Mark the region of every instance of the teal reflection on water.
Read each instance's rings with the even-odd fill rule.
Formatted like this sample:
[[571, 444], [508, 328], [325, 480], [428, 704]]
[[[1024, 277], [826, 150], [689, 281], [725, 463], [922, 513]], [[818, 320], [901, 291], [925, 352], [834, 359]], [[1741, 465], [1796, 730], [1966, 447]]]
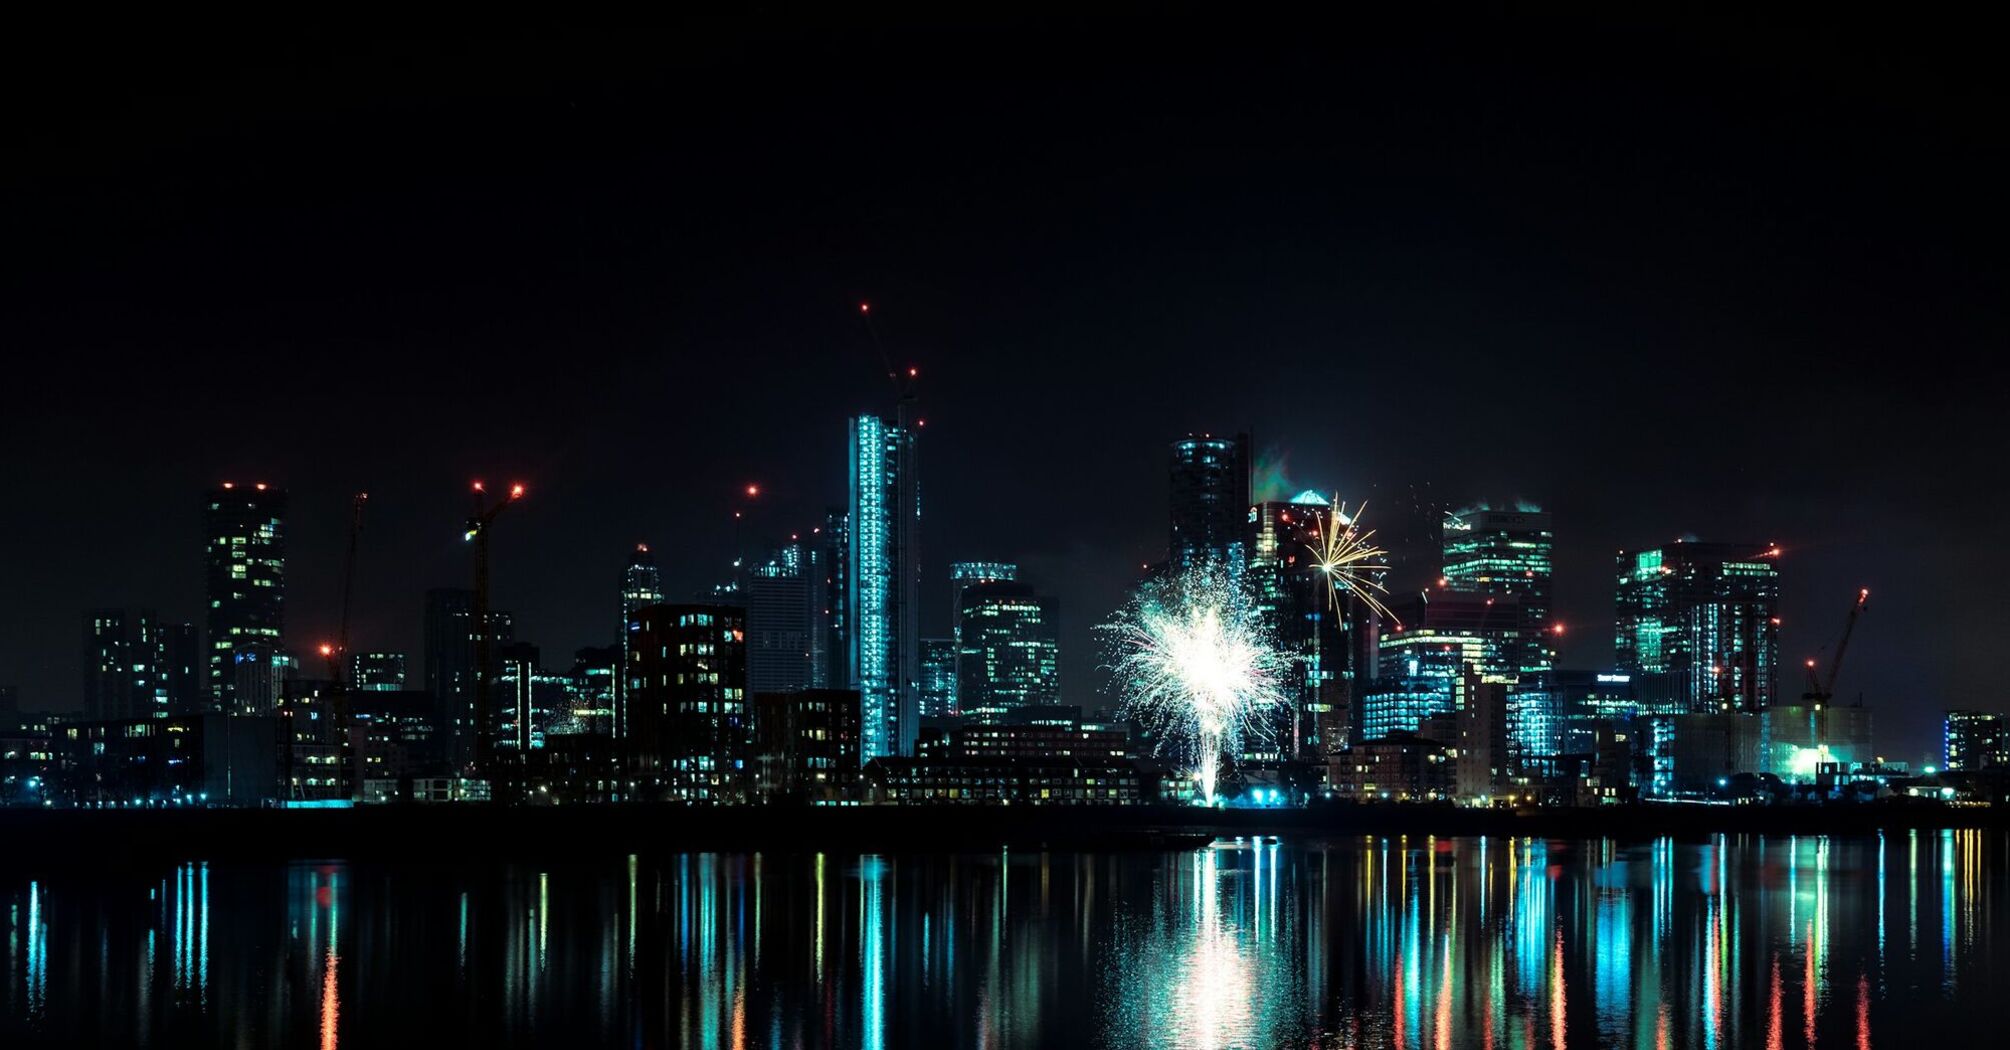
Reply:
[[1856, 836], [1568, 841], [1377, 836], [1324, 841], [1231, 840], [1184, 852], [807, 853], [624, 855], [557, 865], [180, 864], [145, 873], [0, 879], [5, 955], [0, 960], [0, 1045], [675, 1045], [727, 1047], [1090, 1046], [1375, 1046], [1422, 1048], [1857, 1046], [1997, 1024], [1992, 977], [2010, 967], [2010, 836], [1973, 830]]

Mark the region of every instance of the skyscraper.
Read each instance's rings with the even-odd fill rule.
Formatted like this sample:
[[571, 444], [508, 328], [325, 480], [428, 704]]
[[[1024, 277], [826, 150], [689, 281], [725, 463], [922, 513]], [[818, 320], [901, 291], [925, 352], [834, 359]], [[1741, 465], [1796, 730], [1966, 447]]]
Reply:
[[952, 660], [945, 713], [961, 710], [956, 693], [959, 675], [953, 665], [954, 653], [960, 651], [961, 642], [964, 588], [980, 583], [995, 582], [1012, 582], [1018, 580], [1018, 567], [1015, 563], [982, 561], [958, 561], [950, 564], [950, 578], [952, 590], [950, 609], [951, 625], [950, 637]]
[[627, 637], [635, 628], [635, 612], [641, 608], [662, 603], [664, 599], [659, 570], [647, 543], [637, 543], [633, 551], [623, 575], [620, 624], [617, 639], [617, 649], [621, 664], [616, 675], [612, 732], [617, 739], [625, 736], [628, 730], [626, 689], [629, 676], [627, 666], [629, 647]]
[[1250, 508], [1250, 588], [1259, 612], [1279, 647], [1292, 660], [1287, 688], [1292, 702], [1289, 721], [1273, 727], [1279, 751], [1288, 755], [1323, 747], [1322, 732], [1330, 725], [1343, 695], [1351, 695], [1360, 658], [1353, 643], [1366, 635], [1363, 619], [1374, 615], [1363, 602], [1347, 602], [1338, 613], [1332, 607], [1326, 579], [1317, 569], [1315, 550], [1334, 511], [1326, 499], [1308, 490], [1288, 502], [1266, 501]]
[[[443, 753], [453, 769], [468, 769], [475, 758], [475, 698], [476, 644], [474, 621], [474, 592], [463, 588], [436, 588], [426, 591], [424, 619], [425, 637], [425, 685], [436, 706]], [[489, 652], [492, 666], [486, 669], [492, 680], [498, 670], [501, 651], [514, 641], [513, 617], [508, 612], [489, 611]]]
[[263, 713], [264, 698], [238, 698], [239, 665], [250, 663], [263, 670], [280, 654], [284, 615], [285, 557], [284, 518], [287, 498], [282, 490], [262, 482], [245, 485], [227, 482], [207, 493], [205, 519], [208, 611], [206, 628], [208, 704], [211, 710]]
[[1617, 671], [1632, 675], [1643, 710], [1655, 713], [1757, 712], [1775, 703], [1777, 684], [1779, 574], [1777, 545], [1680, 542], [1618, 554], [1615, 639]]
[[1513, 597], [1489, 598], [1477, 595], [1438, 591], [1396, 601], [1391, 607], [1401, 625], [1382, 632], [1378, 640], [1377, 681], [1364, 700], [1362, 718], [1363, 739], [1379, 739], [1396, 730], [1420, 731], [1420, 719], [1457, 710], [1468, 678], [1491, 685], [1503, 685], [1515, 681], [1514, 661], [1520, 645], [1520, 620]]
[[925, 718], [950, 716], [958, 713], [955, 700], [958, 647], [954, 640], [943, 638], [925, 638], [920, 641], [921, 657], [920, 715]]
[[636, 609], [629, 641], [631, 734], [626, 745], [635, 772], [654, 781], [666, 797], [703, 801], [733, 801], [745, 797], [752, 732], [745, 690], [746, 666], [744, 611], [736, 607], [706, 604], [662, 604]]
[[1246, 433], [1231, 436], [1191, 435], [1172, 443], [1170, 466], [1170, 532], [1168, 559], [1171, 571], [1178, 573], [1198, 565], [1216, 564], [1238, 580], [1247, 563], [1250, 457]]
[[1519, 611], [1519, 650], [1514, 656], [1515, 670], [1523, 675], [1539, 675], [1554, 666], [1555, 652], [1551, 623], [1552, 564], [1553, 540], [1550, 515], [1534, 508], [1513, 511], [1495, 510], [1481, 506], [1452, 513], [1442, 521], [1443, 578], [1447, 589], [1493, 597], [1513, 596]]
[[956, 694], [959, 712], [992, 722], [1015, 708], [1059, 704], [1058, 649], [1052, 602], [1023, 584], [996, 582], [977, 584], [964, 588], [962, 606], [962, 636], [957, 663], [959, 678]]
[[794, 537], [751, 568], [747, 586], [748, 690], [753, 693], [779, 693], [815, 687], [818, 674], [822, 614], [821, 578], [815, 575], [817, 546]]
[[915, 430], [908, 417], [912, 401], [903, 397], [899, 419], [893, 423], [871, 414], [851, 419], [848, 445], [850, 485], [847, 564], [848, 685], [861, 694], [861, 760], [913, 753], [919, 712], [918, 559], [917, 536], [919, 513]]

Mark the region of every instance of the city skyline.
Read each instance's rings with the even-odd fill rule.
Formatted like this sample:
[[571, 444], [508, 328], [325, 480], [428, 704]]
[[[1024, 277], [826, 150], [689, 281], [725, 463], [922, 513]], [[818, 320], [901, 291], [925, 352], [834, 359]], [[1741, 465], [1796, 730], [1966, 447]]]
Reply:
[[[702, 110], [680, 104], [704, 68], [605, 40], [558, 48], [548, 76], [523, 79], [520, 44], [372, 56], [331, 44], [268, 85], [249, 58], [209, 52], [156, 108], [144, 54], [60, 120], [26, 119], [25, 164], [7, 174], [13, 263], [1, 325], [24, 356], [4, 415], [10, 491], [37, 494], [1, 523], [0, 679], [36, 709], [75, 689], [78, 617], [88, 608], [154, 608], [166, 622], [203, 622], [198, 492], [227, 479], [288, 489], [288, 642], [333, 635], [350, 494], [373, 495], [357, 576], [352, 648], [420, 653], [424, 588], [471, 586], [460, 530], [470, 478], [525, 482], [531, 494], [496, 531], [495, 603], [553, 658], [604, 638], [610, 583], [638, 541], [663, 553], [665, 594], [690, 596], [726, 575], [741, 508], [750, 534], [779, 539], [840, 504], [845, 420], [895, 408], [884, 372], [913, 364], [925, 428], [921, 635], [942, 637], [941, 575], [955, 558], [1013, 560], [1059, 600], [1066, 688], [1096, 681], [1092, 625], [1121, 603], [1139, 565], [1164, 555], [1165, 443], [1189, 432], [1251, 433], [1256, 500], [1313, 488], [1373, 502], [1401, 575], [1421, 576], [1438, 514], [1480, 501], [1534, 500], [1554, 517], [1562, 668], [1611, 663], [1611, 558], [1680, 537], [1783, 544], [1782, 677], [1835, 640], [1858, 587], [1875, 592], [1840, 693], [1866, 696], [1895, 755], [1930, 752], [1945, 708], [1993, 707], [1993, 602], [1971, 573], [2007, 497], [1994, 485], [1950, 495], [1932, 469], [1998, 446], [1984, 391], [1939, 372], [2004, 344], [1996, 155], [1957, 117], [1974, 104], [1936, 80], [1885, 85], [1873, 107], [1838, 58], [1763, 24], [1738, 39], [1654, 35], [1623, 24], [1447, 27], [1441, 39], [1375, 31], [1315, 58], [1227, 37], [1210, 63], [1139, 96], [1107, 67], [1153, 71], [1161, 59], [1108, 48], [1121, 31], [1037, 41], [1055, 61], [1031, 95], [986, 80], [1025, 29], [931, 53], [864, 31], [837, 36], [883, 69], [789, 38], [777, 54], [830, 88], [816, 99], [744, 85]], [[1752, 40], [1779, 48], [1790, 78], [1750, 69]], [[942, 89], [919, 97], [895, 71], [922, 63]], [[331, 82], [416, 106], [324, 98]], [[99, 119], [128, 134], [80, 142], [70, 126]], [[1549, 79], [1505, 76], [1526, 61], [1557, 72]], [[256, 394], [215, 376], [263, 376]]]

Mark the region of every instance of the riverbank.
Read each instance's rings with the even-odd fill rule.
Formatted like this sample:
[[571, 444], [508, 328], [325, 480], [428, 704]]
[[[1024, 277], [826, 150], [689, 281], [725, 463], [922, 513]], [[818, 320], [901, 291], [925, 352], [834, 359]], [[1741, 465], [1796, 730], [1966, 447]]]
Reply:
[[0, 866], [33, 868], [162, 860], [561, 858], [700, 850], [866, 850], [886, 852], [1033, 849], [1191, 848], [1215, 837], [1274, 835], [1300, 839], [1362, 835], [1520, 835], [1553, 838], [1698, 838], [1716, 834], [1859, 834], [1885, 830], [2010, 827], [2010, 813], [2000, 809], [1889, 805], [1773, 808], [1661, 805], [1514, 812], [1426, 806], [1335, 805], [1303, 809], [1210, 810], [1193, 807], [696, 807], [645, 805], [512, 808], [485, 805], [377, 807], [345, 810], [0, 810]]

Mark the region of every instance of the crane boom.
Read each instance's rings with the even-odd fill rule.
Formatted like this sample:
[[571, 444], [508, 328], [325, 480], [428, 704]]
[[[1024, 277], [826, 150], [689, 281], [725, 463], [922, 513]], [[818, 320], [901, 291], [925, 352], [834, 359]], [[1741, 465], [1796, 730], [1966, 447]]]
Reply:
[[1868, 589], [1864, 588], [1859, 591], [1857, 599], [1851, 608], [1846, 620], [1845, 628], [1837, 645], [1822, 692], [1824, 698], [1832, 698], [1839, 675], [1845, 653], [1859, 617], [1867, 609]]

